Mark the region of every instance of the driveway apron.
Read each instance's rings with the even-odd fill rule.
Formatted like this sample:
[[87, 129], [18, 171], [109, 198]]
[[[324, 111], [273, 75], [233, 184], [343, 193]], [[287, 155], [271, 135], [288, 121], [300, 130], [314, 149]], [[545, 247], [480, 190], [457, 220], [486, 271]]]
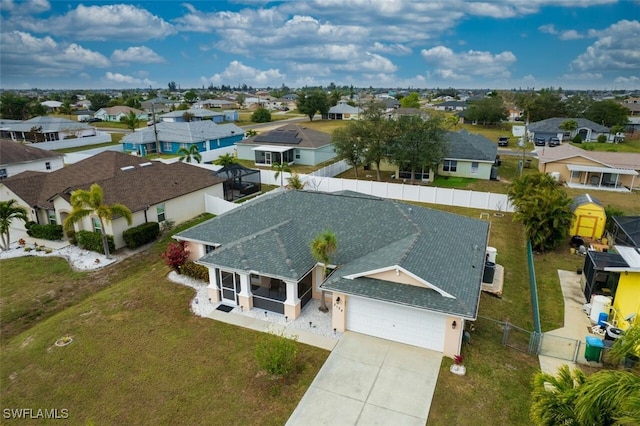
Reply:
[[287, 426], [332, 425], [424, 425], [427, 419], [442, 359], [442, 353], [351, 332], [346, 332], [329, 356], [288, 421]]

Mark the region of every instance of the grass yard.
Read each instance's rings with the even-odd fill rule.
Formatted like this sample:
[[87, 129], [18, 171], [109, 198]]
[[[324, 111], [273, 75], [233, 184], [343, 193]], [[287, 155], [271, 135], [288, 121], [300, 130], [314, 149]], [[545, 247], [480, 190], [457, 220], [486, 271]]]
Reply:
[[[74, 424], [284, 424], [328, 355], [326, 351], [300, 344], [298, 368], [290, 378], [277, 380], [261, 373], [254, 359], [254, 349], [260, 333], [197, 317], [188, 308], [194, 291], [166, 280], [168, 270], [158, 255], [168, 243], [166, 239], [123, 264], [101, 270], [107, 285], [95, 290], [93, 294], [54, 314], [31, 319], [31, 327], [20, 334], [2, 340], [0, 371], [3, 408], [66, 408]], [[40, 285], [52, 259], [34, 258], [10, 285], [2, 281], [3, 298], [6, 288], [12, 291], [13, 303], [20, 299], [26, 304], [41, 292], [32, 283]], [[59, 266], [54, 280], [82, 280], [69, 267]], [[55, 347], [54, 342], [67, 334], [75, 340], [67, 347]], [[0, 264], [4, 277], [17, 266], [4, 260]], [[20, 288], [31, 284], [29, 291]]]

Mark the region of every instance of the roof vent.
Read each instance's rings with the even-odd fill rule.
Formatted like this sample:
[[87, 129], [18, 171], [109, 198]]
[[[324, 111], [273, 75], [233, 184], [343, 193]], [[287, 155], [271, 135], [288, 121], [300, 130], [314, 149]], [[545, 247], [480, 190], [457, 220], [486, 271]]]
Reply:
[[139, 164], [140, 167], [145, 167], [150, 166], [153, 164], [150, 162], [147, 162]]
[[126, 167], [122, 167], [121, 170], [124, 171], [132, 170], [136, 167], [132, 166], [124, 166]]

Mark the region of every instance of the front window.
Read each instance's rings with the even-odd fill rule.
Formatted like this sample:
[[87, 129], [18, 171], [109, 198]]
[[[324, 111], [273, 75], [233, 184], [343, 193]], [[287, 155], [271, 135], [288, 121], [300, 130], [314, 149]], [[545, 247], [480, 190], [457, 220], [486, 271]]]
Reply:
[[171, 142], [165, 142], [161, 145], [163, 145], [162, 150], [166, 152], [171, 152], [172, 148]]
[[572, 171], [571, 172], [571, 179], [579, 179], [580, 177], [580, 171], [574, 171], [576, 170]]
[[94, 232], [101, 232], [101, 228], [102, 230], [100, 219], [97, 217], [93, 217], [92, 220], [92, 224]]
[[300, 151], [301, 150], [297, 149], [295, 151], [295, 157], [296, 159], [300, 159]]
[[456, 172], [457, 170], [457, 160], [444, 160], [443, 167], [443, 171], [446, 172]]
[[55, 214], [55, 210], [48, 210], [48, 214], [49, 224], [54, 225], [58, 224], [57, 223]]
[[472, 162], [471, 167], [471, 173], [473, 174], [477, 174], [478, 172], [479, 167], [479, 163], [477, 162]]
[[158, 222], [163, 222], [166, 220], [165, 215], [165, 206], [166, 205], [162, 204], [156, 207], [157, 219]]

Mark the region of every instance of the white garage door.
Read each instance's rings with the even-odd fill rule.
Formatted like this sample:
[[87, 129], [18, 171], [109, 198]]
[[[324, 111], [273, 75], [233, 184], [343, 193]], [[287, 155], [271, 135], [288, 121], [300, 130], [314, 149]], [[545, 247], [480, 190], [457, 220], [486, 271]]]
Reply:
[[445, 327], [445, 317], [442, 315], [414, 308], [368, 299], [350, 296], [348, 300], [347, 311], [347, 329], [356, 332], [438, 351], [443, 351], [444, 347]]

